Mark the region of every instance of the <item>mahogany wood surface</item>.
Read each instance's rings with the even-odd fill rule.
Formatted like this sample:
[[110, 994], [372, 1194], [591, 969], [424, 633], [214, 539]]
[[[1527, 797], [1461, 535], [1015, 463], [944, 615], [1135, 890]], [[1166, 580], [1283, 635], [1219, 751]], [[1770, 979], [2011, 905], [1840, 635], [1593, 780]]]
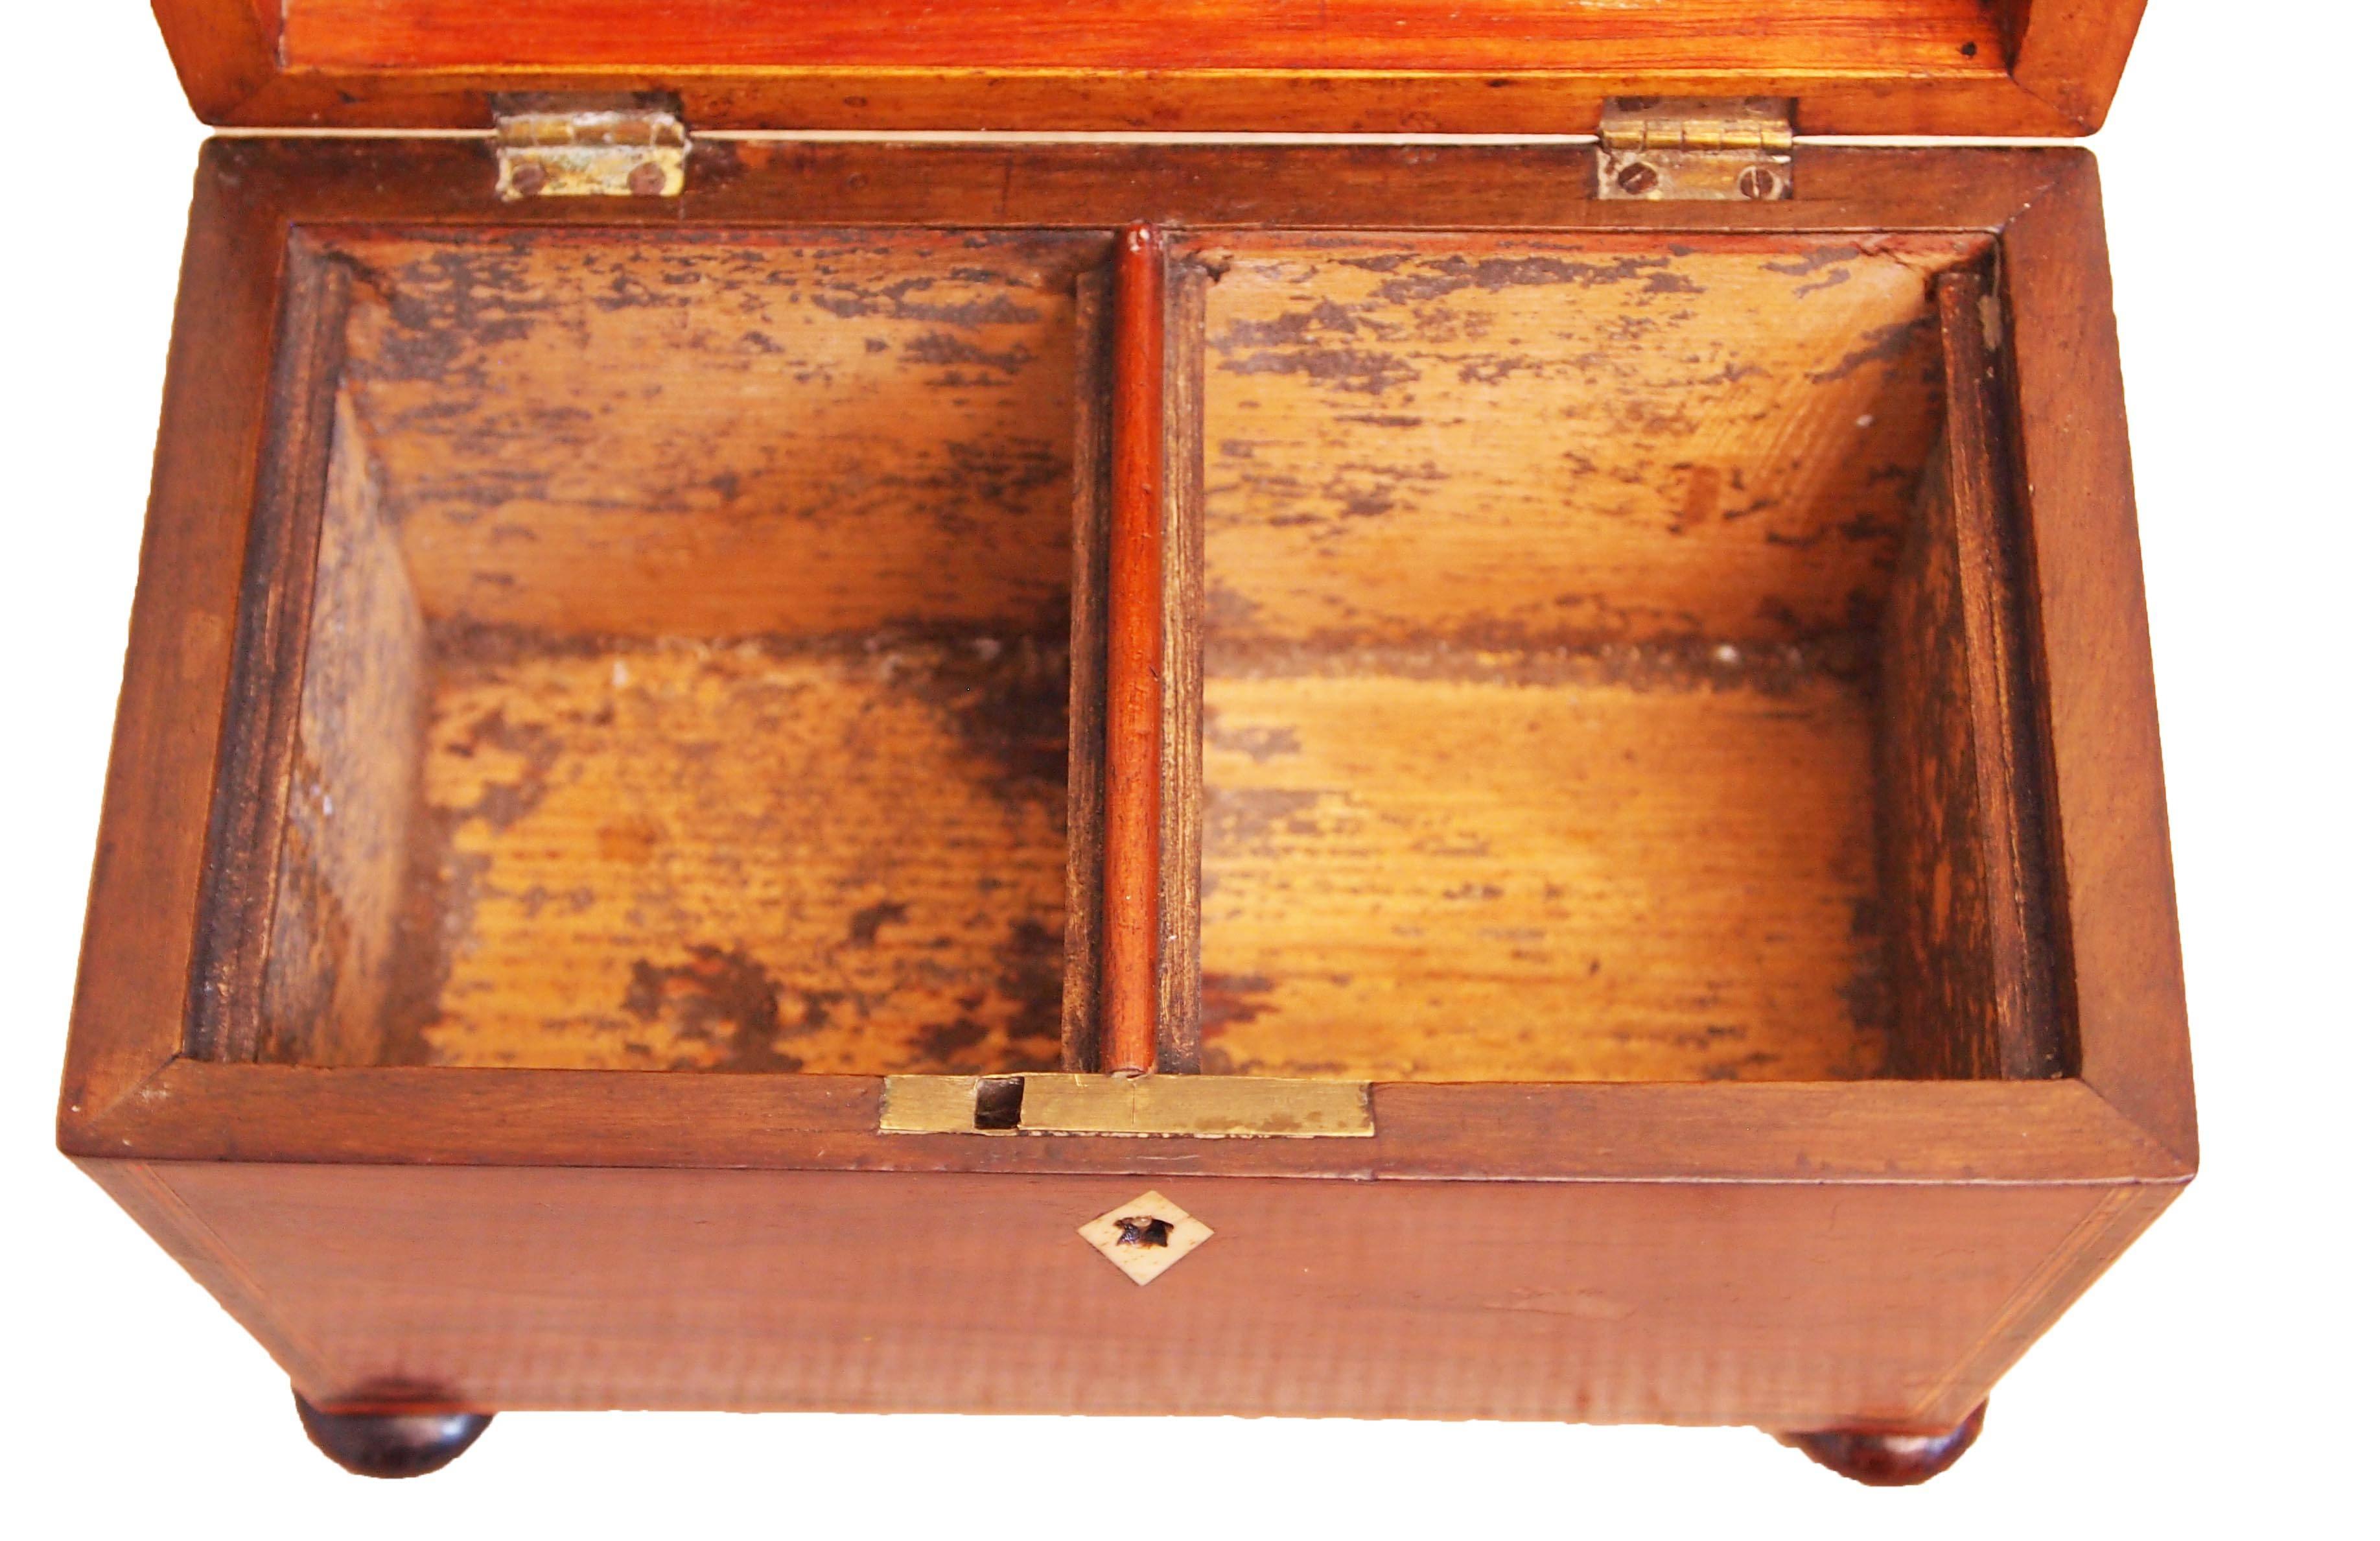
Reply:
[[1061, 224], [1108, 230], [1139, 213], [1182, 222], [1391, 227], [1421, 217], [1440, 227], [1558, 226], [1622, 229], [1993, 229], [2073, 170], [2056, 152], [1806, 151], [1800, 159], [1800, 200], [1743, 206], [1597, 204], [1568, 151], [1536, 149], [1346, 148], [1302, 152], [1242, 148], [698, 146], [692, 191], [674, 207], [547, 200], [509, 207], [491, 201], [492, 158], [477, 144], [218, 141], [205, 151], [185, 270], [140, 601], [137, 603], [62, 1111], [94, 1119], [179, 1051], [198, 878], [221, 719], [191, 703], [223, 700], [254, 467], [248, 449], [261, 440], [281, 254], [292, 227], [401, 222], [549, 229], [653, 223], [820, 223], [956, 222], [990, 227]]
[[1114, 260], [1111, 356], [1114, 363], [1107, 601], [1108, 615], [1102, 1027], [1099, 1069], [1115, 1075], [1146, 1074], [1158, 1066], [1157, 982], [1164, 646], [1162, 486], [1166, 466], [1166, 243], [1155, 227], [1136, 224], [1119, 234]]
[[[481, 145], [214, 144], [202, 165], [60, 1116], [60, 1141], [327, 1405], [389, 1376], [445, 1386], [463, 1406], [845, 1406], [1485, 1414], [1937, 1430], [1957, 1418], [2188, 1180], [2196, 1158], [2138, 570], [2095, 186], [2084, 155], [2030, 152], [1804, 151], [1793, 202], [1699, 207], [1595, 204], [1572, 158], [1543, 150], [908, 148], [749, 144], [698, 147], [689, 196], [671, 206], [496, 205]], [[188, 1041], [192, 962], [249, 540], [260, 500], [254, 447], [282, 428], [270, 382], [290, 232], [322, 240], [479, 224], [515, 232], [888, 224], [1102, 232], [1140, 220], [1378, 229], [2000, 233], [2027, 563], [2036, 580], [2057, 878], [2052, 934], [2072, 1003], [2075, 1079], [1809, 1084], [1382, 1085], [1368, 1141], [879, 1135], [878, 1077], [225, 1062]], [[1071, 1229], [1156, 1182], [1220, 1236], [1147, 1292], [1134, 1292]], [[1408, 1342], [1429, 1374], [1385, 1373], [1380, 1341]], [[1147, 1343], [1212, 1342], [1149, 1369]], [[691, 1286], [682, 1311], [650, 1304]]]
[[673, 90], [696, 128], [1182, 129], [1509, 133], [1592, 131], [1606, 96], [1778, 94], [1797, 97], [1804, 132], [2077, 135], [2103, 120], [2146, 0], [1694, 0], [1659, 6], [1524, 0], [1486, 17], [1446, 0], [1346, 0], [1326, 7], [1220, 0], [1153, 9], [1112, 0], [1038, 0], [891, 12], [853, 0], [750, 5], [720, 0], [658, 7], [634, 0], [507, 7], [452, 0], [152, 0], [194, 109], [210, 122], [252, 126], [485, 127], [492, 92]]
[[1075, 1228], [1146, 1189], [1146, 1179], [1059, 1175], [968, 1176], [355, 1167], [110, 1164], [102, 1175], [200, 1277], [239, 1280], [226, 1302], [318, 1404], [389, 1377], [442, 1387], [455, 1408], [612, 1407], [1489, 1417], [1937, 1430], [1980, 1401], [2009, 1358], [2171, 1197], [2158, 1185], [1305, 1183], [1167, 1176], [1161, 1191], [1217, 1234], [1150, 1287], [1138, 1289], [1082, 1242]]
[[2096, 166], [2086, 155], [2010, 219], [2002, 236], [2019, 495], [2025, 505], [2019, 558], [2033, 574], [2052, 837], [2052, 901], [2078, 1075], [2165, 1146], [2180, 1165], [2196, 1168], [2198, 1142], [2170, 849], [2130, 455]]

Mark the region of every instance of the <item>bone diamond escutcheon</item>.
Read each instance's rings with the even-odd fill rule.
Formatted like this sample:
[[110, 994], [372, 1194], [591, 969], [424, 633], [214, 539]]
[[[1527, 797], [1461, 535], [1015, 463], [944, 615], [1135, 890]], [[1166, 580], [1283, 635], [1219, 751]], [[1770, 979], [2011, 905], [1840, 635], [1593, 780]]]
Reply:
[[1077, 1233], [1136, 1284], [1148, 1285], [1214, 1234], [1211, 1229], [1153, 1189], [1080, 1227]]

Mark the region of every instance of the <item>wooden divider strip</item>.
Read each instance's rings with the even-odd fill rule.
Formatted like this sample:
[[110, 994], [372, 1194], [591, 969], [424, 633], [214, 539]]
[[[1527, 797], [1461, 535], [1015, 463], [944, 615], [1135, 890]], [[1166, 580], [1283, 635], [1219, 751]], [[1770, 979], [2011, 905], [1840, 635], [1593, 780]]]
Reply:
[[262, 443], [238, 601], [238, 629], [223, 722], [223, 749], [212, 811], [192, 979], [187, 1052], [196, 1058], [226, 1062], [252, 1061], [264, 1036], [260, 1005], [275, 899], [285, 799], [297, 753], [301, 694], [349, 306], [349, 270], [308, 244], [292, 242], [275, 336], [275, 362]]
[[1936, 286], [1945, 347], [1946, 460], [1967, 641], [1968, 696], [1973, 705], [1979, 852], [1985, 889], [1997, 1031], [1992, 1051], [2000, 1078], [2029, 1080], [2064, 1073], [2066, 1019], [2052, 981], [2046, 804], [2037, 716], [2039, 700], [2024, 598], [2033, 579], [2017, 521], [1998, 344], [1982, 274], [1969, 271], [1945, 273]]
[[1108, 526], [1111, 467], [1112, 358], [1110, 344], [1112, 289], [1109, 272], [1097, 268], [1080, 274], [1076, 283], [1075, 417], [1068, 694], [1069, 741], [1067, 792], [1068, 866], [1062, 1014], [1062, 1065], [1066, 1072], [1090, 1072], [1099, 1068], [1102, 1023], [1100, 955], [1105, 919], [1104, 892]]
[[1163, 604], [1162, 497], [1165, 462], [1165, 249], [1160, 233], [1139, 224], [1123, 231], [1117, 245], [1113, 287], [1111, 489], [1109, 516], [1107, 701], [1100, 1068], [1111, 1074], [1136, 1074], [1158, 1068], [1156, 978], [1162, 728]]
[[1198, 261], [1172, 262], [1166, 288], [1165, 385], [1166, 477], [1161, 498], [1163, 661], [1161, 810], [1158, 905], [1157, 1069], [1174, 1074], [1200, 1069], [1202, 1016], [1200, 864], [1203, 839], [1204, 464], [1203, 386], [1206, 354], [1205, 308], [1209, 273]]

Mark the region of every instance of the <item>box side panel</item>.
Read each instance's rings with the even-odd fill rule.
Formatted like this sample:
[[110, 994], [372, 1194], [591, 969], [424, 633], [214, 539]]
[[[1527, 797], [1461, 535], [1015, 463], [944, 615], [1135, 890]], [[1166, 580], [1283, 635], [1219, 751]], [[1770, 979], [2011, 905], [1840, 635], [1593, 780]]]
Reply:
[[467, 1406], [1331, 1415], [1925, 1427], [1955, 1422], [2027, 1342], [2162, 1205], [2169, 1190], [2151, 1185], [1969, 1186], [1692, 1183], [1360, 1183], [1183, 1178], [1162, 1191], [1215, 1235], [1148, 1286], [1134, 1285], [1077, 1229], [1142, 1194], [1146, 1178], [188, 1165], [107, 1185], [206, 1243], [176, 1255], [273, 1350], [310, 1398], [333, 1402], [375, 1383], [428, 1386]]

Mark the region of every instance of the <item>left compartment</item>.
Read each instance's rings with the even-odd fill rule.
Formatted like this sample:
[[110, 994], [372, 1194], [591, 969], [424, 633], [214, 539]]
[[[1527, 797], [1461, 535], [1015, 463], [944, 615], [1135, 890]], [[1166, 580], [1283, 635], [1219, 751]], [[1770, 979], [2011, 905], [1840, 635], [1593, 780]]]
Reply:
[[210, 855], [193, 1038], [207, 1057], [318, 1065], [400, 1064], [871, 1074], [1059, 1069], [1068, 991], [1070, 626], [1079, 499], [1077, 279], [1107, 255], [1099, 232], [315, 229], [296, 237], [285, 278], [265, 494], [251, 539]]

